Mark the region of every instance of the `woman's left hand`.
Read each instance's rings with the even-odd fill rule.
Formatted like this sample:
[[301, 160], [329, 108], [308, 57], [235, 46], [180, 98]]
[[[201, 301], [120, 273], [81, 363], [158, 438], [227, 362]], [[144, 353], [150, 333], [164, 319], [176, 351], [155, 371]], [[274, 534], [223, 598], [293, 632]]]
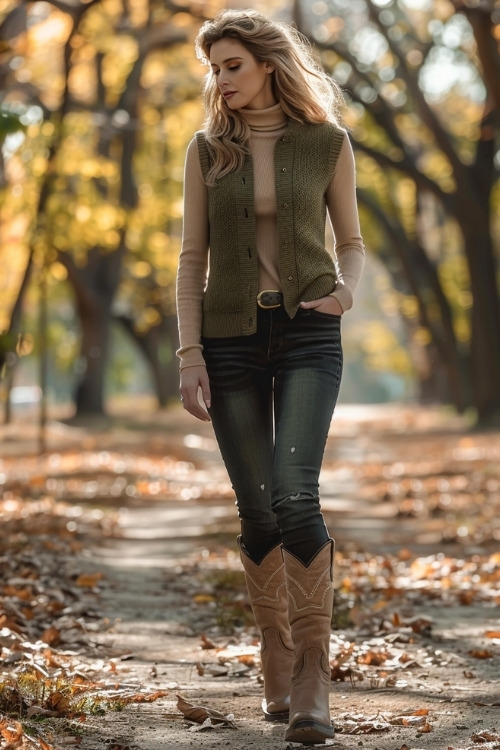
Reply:
[[342, 307], [335, 297], [330, 296], [326, 296], [318, 299], [307, 302], [301, 302], [299, 306], [303, 309], [314, 309], [320, 312], [340, 316], [343, 314]]

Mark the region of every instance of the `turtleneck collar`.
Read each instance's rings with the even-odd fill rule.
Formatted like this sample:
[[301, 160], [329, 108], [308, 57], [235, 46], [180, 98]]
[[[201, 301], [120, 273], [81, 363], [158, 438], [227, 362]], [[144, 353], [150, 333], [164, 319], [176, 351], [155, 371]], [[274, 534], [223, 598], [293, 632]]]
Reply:
[[270, 107], [260, 110], [240, 108], [239, 112], [245, 120], [251, 130], [258, 131], [273, 131], [284, 127], [287, 123], [287, 118], [282, 108], [280, 102]]

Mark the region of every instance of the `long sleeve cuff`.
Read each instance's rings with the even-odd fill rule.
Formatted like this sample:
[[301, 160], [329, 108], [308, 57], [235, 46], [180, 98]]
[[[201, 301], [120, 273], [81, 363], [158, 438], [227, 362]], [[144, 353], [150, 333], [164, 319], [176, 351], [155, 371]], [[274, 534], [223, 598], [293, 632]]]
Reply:
[[189, 367], [198, 366], [206, 366], [206, 364], [202, 352], [202, 345], [192, 346], [178, 349], [176, 353], [180, 360], [179, 370], [182, 370]]

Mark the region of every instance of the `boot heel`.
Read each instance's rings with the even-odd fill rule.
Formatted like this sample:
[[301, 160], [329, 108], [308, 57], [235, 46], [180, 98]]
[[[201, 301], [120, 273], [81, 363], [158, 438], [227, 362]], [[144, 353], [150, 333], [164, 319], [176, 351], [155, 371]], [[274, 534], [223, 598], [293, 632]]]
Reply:
[[278, 712], [269, 712], [267, 709], [267, 701], [263, 698], [262, 705], [262, 709], [264, 716], [265, 721], [279, 723], [288, 723], [289, 719], [289, 710]]
[[321, 724], [313, 720], [299, 720], [289, 727], [285, 735], [285, 741], [294, 742], [305, 744], [322, 744], [327, 739], [333, 738], [335, 733], [334, 727]]

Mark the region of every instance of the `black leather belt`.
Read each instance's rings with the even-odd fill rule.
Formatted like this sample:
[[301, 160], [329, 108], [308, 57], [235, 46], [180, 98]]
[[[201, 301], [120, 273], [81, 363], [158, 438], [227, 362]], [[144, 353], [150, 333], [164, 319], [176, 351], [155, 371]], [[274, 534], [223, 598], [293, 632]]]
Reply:
[[271, 309], [279, 307], [283, 304], [283, 296], [282, 292], [275, 290], [262, 290], [257, 296], [257, 305], [263, 309]]

